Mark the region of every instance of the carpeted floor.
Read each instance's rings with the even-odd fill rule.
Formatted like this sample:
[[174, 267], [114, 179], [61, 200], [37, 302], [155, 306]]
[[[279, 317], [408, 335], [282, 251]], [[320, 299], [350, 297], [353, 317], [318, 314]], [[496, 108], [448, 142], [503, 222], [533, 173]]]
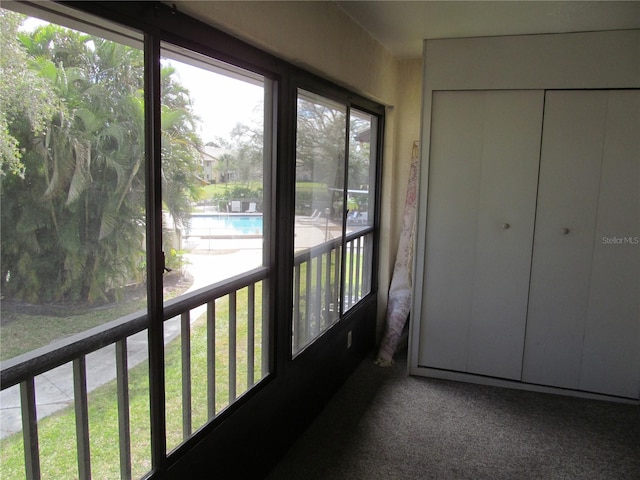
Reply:
[[396, 359], [395, 367], [384, 369], [373, 365], [373, 358], [367, 358], [319, 416], [271, 473], [268, 480], [417, 479], [580, 479], [627, 480], [640, 479], [640, 407], [636, 406], [439, 380], [406, 376], [406, 361]]

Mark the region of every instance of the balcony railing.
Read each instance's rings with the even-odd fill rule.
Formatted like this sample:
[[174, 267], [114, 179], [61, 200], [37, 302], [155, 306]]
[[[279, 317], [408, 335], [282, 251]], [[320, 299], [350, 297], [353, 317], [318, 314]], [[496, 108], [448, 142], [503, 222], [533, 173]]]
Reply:
[[[365, 229], [347, 235], [343, 253], [341, 238], [326, 242], [297, 254], [294, 261], [294, 277], [292, 346], [294, 354], [298, 353], [339, 320], [340, 314], [346, 312], [371, 291], [371, 276], [373, 237], [372, 229]], [[340, 271], [344, 267], [344, 285], [340, 284]]]
[[[257, 294], [260, 288], [266, 299], [268, 268], [261, 267], [165, 302], [164, 307], [165, 336], [174, 327], [179, 333], [181, 367], [181, 439], [185, 440], [268, 374], [268, 337], [267, 316]], [[75, 421], [78, 479], [91, 478], [92, 457], [89, 426], [89, 400], [87, 356], [106, 347], [111, 348], [115, 367], [115, 381], [117, 393], [120, 478], [132, 479], [132, 448], [130, 406], [130, 363], [129, 341], [134, 342], [150, 326], [146, 310], [126, 316], [52, 344], [2, 362], [0, 376], [2, 391], [19, 384], [26, 479], [41, 479], [40, 445], [38, 431], [36, 377], [70, 362], [73, 388], [73, 417]], [[346, 312], [371, 291], [370, 274], [372, 256], [373, 234], [370, 229], [348, 235], [344, 248], [339, 240], [331, 241], [295, 256], [294, 267], [293, 348], [298, 352], [338, 321], [341, 311]], [[206, 421], [193, 422], [193, 390], [202, 386], [192, 384], [192, 328], [206, 328], [206, 367], [201, 363], [195, 368], [206, 368]], [[225, 361], [226, 380], [216, 374], [216, 332], [219, 310], [216, 300], [228, 298], [228, 308], [225, 347], [228, 351]], [[240, 316], [246, 331], [246, 344], [240, 345], [237, 327]], [[205, 327], [195, 326], [194, 321], [206, 313]], [[216, 390], [228, 390], [227, 401], [220, 406], [220, 392]], [[246, 289], [246, 300], [239, 306], [238, 293]], [[239, 360], [246, 369], [246, 377], [240, 378]], [[340, 269], [344, 269], [342, 287], [340, 280]]]
[[[37, 479], [41, 477], [35, 377], [70, 362], [72, 366], [74, 411], [76, 430], [78, 478], [83, 479], [91, 478], [91, 458], [89, 427], [87, 375], [87, 355], [109, 346], [114, 346], [118, 411], [118, 430], [121, 479], [132, 478], [131, 459], [131, 437], [129, 389], [128, 339], [148, 328], [149, 321], [145, 310], [118, 319], [47, 346], [13, 358], [1, 364], [0, 380], [2, 391], [19, 384], [26, 479]], [[192, 318], [199, 316], [198, 309], [206, 309], [206, 351], [208, 420], [215, 418], [221, 412], [216, 406], [216, 384], [220, 381], [216, 377], [216, 300], [228, 296], [228, 379], [228, 405], [234, 402], [243, 392], [237, 392], [238, 374], [237, 367], [239, 346], [236, 331], [238, 315], [237, 292], [247, 288], [247, 304], [242, 306], [243, 316], [246, 307], [246, 357], [247, 378], [242, 382], [248, 389], [268, 373], [268, 335], [256, 335], [256, 330], [267, 332], [262, 305], [256, 305], [256, 288], [266, 291], [268, 268], [261, 267], [165, 302], [164, 309], [164, 322], [178, 321], [181, 347], [182, 407], [182, 438], [187, 440], [193, 433], [191, 400], [193, 388], [191, 381], [191, 336]], [[260, 360], [253, 356], [259, 351]]]

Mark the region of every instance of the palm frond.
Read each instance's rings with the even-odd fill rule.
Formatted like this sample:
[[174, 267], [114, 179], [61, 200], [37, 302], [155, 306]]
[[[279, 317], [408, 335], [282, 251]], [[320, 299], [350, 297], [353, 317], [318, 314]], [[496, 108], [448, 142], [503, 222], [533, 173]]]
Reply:
[[82, 140], [74, 139], [72, 143], [75, 156], [75, 169], [69, 187], [66, 205], [68, 206], [78, 199], [85, 191], [88, 186], [92, 181], [90, 169], [91, 157], [91, 143], [87, 140]]
[[99, 236], [99, 240], [102, 240], [109, 236], [115, 229], [118, 224], [119, 217], [116, 211], [109, 210], [105, 210], [102, 216], [101, 221]]

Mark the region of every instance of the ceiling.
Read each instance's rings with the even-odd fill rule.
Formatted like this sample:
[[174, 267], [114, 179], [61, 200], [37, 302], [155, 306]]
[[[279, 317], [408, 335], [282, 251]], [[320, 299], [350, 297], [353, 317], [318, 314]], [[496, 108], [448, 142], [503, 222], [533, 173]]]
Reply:
[[602, 30], [612, 30], [640, 28], [640, 1], [405, 1], [336, 1], [343, 10], [397, 57], [404, 58], [422, 56], [422, 39], [572, 32]]

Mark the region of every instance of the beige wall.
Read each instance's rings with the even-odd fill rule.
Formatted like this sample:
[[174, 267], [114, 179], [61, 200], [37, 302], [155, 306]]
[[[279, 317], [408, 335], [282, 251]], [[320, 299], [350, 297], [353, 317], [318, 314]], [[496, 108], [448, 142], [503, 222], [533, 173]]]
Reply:
[[422, 93], [422, 59], [402, 60], [398, 62], [397, 102], [393, 112], [395, 117], [394, 131], [388, 125], [387, 136], [393, 136], [393, 152], [387, 152], [385, 157], [382, 198], [382, 223], [381, 240], [378, 339], [383, 333], [384, 323], [387, 301], [387, 295], [397, 251], [402, 223], [407, 184], [414, 142], [420, 140]]
[[326, 1], [316, 2], [301, 1], [283, 2], [201, 2], [177, 1], [179, 10], [275, 55], [387, 106], [383, 159], [382, 208], [378, 332], [382, 333], [387, 294], [398, 242], [413, 142], [419, 139], [422, 81], [422, 59], [400, 60], [395, 58], [333, 2]]
[[333, 2], [325, 1], [205, 1], [179, 1], [175, 4], [179, 10], [277, 56], [387, 105], [395, 104], [395, 94], [397, 60]]

